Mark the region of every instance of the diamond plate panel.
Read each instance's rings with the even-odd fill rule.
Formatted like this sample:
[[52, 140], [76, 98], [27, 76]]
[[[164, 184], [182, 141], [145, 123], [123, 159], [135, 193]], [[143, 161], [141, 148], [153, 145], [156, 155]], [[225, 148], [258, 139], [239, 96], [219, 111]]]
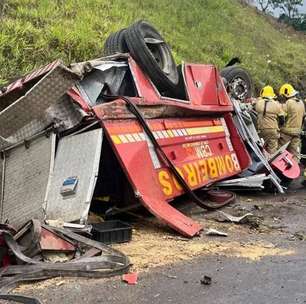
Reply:
[[[47, 219], [60, 219], [66, 222], [81, 220], [82, 222], [87, 220], [88, 213], [94, 190], [98, 173], [102, 144], [102, 129], [98, 129], [92, 131], [64, 138], [59, 141], [58, 147], [56, 155], [54, 171], [51, 178], [49, 190], [47, 194], [46, 209], [46, 213]], [[68, 196], [62, 196], [61, 191], [63, 183], [68, 177], [77, 177], [78, 181], [76, 192]]]
[[24, 130], [23, 136], [26, 137], [42, 129], [37, 130], [37, 125], [29, 124], [33, 121], [37, 121], [42, 117], [44, 117], [44, 112], [52, 105], [58, 102], [60, 98], [64, 95], [69, 88], [71, 88], [78, 79], [78, 76], [63, 66], [57, 66], [47, 74], [24, 95], [0, 113], [0, 136], [6, 138], [17, 132], [18, 130], [27, 126]]
[[7, 221], [18, 229], [29, 220], [34, 218], [43, 220], [43, 206], [51, 167], [53, 163], [55, 150], [55, 136], [54, 134], [49, 137], [42, 136], [31, 142], [28, 149], [23, 145], [17, 147], [10, 150], [5, 158], [5, 170], [4, 191], [3, 202], [1, 208], [1, 224]]

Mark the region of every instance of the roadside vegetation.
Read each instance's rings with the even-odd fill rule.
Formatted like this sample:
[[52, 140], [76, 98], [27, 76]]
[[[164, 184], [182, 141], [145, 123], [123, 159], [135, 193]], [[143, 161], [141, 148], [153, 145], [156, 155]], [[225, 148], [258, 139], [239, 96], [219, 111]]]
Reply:
[[179, 0], [175, 1], [167, 0], [160, 1], [138, 0], [112, 0], [0, 0], [0, 84], [4, 84], [8, 80], [27, 72], [39, 66], [60, 57], [66, 63], [85, 60], [101, 55], [104, 41], [110, 33], [126, 26], [139, 19], [145, 19], [152, 23], [163, 35], [171, 46], [177, 62], [184, 61], [189, 62], [212, 63], [222, 67], [234, 56], [240, 57], [244, 67], [248, 69], [258, 88], [268, 83], [278, 87], [285, 81], [293, 82], [301, 88], [306, 80], [306, 40], [303, 34], [295, 32], [258, 12], [241, 1], [219, 0]]

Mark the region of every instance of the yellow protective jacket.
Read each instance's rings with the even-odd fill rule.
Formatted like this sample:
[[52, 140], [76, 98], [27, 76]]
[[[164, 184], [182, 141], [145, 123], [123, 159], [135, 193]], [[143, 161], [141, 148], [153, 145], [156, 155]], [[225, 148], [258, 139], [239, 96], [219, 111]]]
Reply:
[[271, 99], [262, 98], [258, 98], [256, 102], [255, 109], [258, 115], [257, 118], [257, 126], [259, 130], [268, 129], [274, 129], [279, 130], [278, 121], [278, 117], [284, 114], [283, 110], [280, 104], [277, 100]]
[[283, 109], [285, 113], [286, 117], [286, 119], [285, 124], [283, 128], [281, 128], [281, 132], [282, 132], [289, 135], [298, 135], [301, 133], [303, 126], [303, 122], [305, 114], [305, 107], [304, 102], [300, 99], [294, 97], [289, 99], [288, 99], [284, 105], [283, 103]]

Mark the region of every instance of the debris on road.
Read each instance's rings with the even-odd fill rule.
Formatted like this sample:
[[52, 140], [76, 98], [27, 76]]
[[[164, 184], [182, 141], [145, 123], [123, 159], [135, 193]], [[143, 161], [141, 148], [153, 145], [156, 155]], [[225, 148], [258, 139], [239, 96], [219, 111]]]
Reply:
[[229, 214], [222, 211], [218, 211], [218, 214], [222, 216], [220, 220], [219, 218], [219, 221], [227, 221], [235, 223], [242, 223], [248, 219], [250, 217], [254, 215], [251, 213], [247, 213], [241, 216], [234, 216]]
[[228, 235], [228, 234], [222, 231], [220, 231], [216, 229], [211, 228], [206, 231], [206, 235], [213, 236], [218, 236], [227, 237]]
[[[7, 230], [2, 230], [5, 242], [12, 254], [16, 265], [10, 265], [2, 269], [1, 273], [0, 288], [0, 292], [6, 292], [15, 287], [21, 282], [26, 281], [35, 281], [41, 279], [52, 278], [57, 276], [66, 277], [86, 277], [101, 278], [124, 273], [128, 271], [130, 266], [129, 259], [122, 253], [107, 246], [102, 243], [97, 242], [63, 228], [51, 227], [40, 223], [34, 219], [31, 224], [26, 224], [27, 229], [23, 228], [14, 235]], [[49, 262], [49, 258], [44, 256], [44, 252], [48, 253], [52, 252], [53, 256], [65, 254], [71, 256], [68, 261], [62, 262]], [[92, 255], [87, 254], [91, 249]], [[93, 247], [99, 251], [92, 251]]]
[[132, 273], [128, 273], [123, 275], [122, 278], [123, 281], [130, 285], [136, 285], [137, 283], [138, 277], [138, 273], [134, 272]]
[[204, 275], [202, 279], [200, 281], [201, 284], [204, 285], [211, 285], [212, 281], [212, 278], [210, 276]]

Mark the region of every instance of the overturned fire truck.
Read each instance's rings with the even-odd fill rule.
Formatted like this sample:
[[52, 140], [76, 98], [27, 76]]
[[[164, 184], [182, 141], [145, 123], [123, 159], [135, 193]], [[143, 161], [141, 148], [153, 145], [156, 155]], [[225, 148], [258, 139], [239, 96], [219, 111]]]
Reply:
[[[234, 199], [234, 194], [227, 192], [217, 192], [209, 189], [218, 182], [226, 186], [227, 179], [239, 186], [246, 179], [259, 173], [263, 180], [269, 179], [279, 192], [283, 192], [281, 178], [292, 179], [299, 175], [299, 167], [292, 159], [292, 155], [283, 149], [267, 159], [263, 152], [262, 143], [252, 128], [252, 122], [233, 95], [229, 96], [223, 80], [215, 66], [185, 63], [176, 67], [168, 46], [158, 32], [146, 22], [140, 21], [127, 28], [111, 35], [105, 43], [105, 57], [72, 65], [68, 68], [60, 61], [56, 61], [13, 82], [0, 91], [0, 144], [1, 156], [0, 193], [1, 223], [9, 223], [17, 228], [33, 218], [48, 221], [60, 220], [67, 223], [87, 224], [89, 210], [106, 215], [110, 209], [131, 208], [141, 204], [163, 222], [185, 236], [191, 237], [199, 233], [201, 226], [175, 208], [175, 198], [187, 195], [200, 206], [208, 209], [220, 207]], [[245, 74], [241, 73], [234, 79], [231, 74], [230, 86], [244, 98], [248, 82], [242, 81]]]

